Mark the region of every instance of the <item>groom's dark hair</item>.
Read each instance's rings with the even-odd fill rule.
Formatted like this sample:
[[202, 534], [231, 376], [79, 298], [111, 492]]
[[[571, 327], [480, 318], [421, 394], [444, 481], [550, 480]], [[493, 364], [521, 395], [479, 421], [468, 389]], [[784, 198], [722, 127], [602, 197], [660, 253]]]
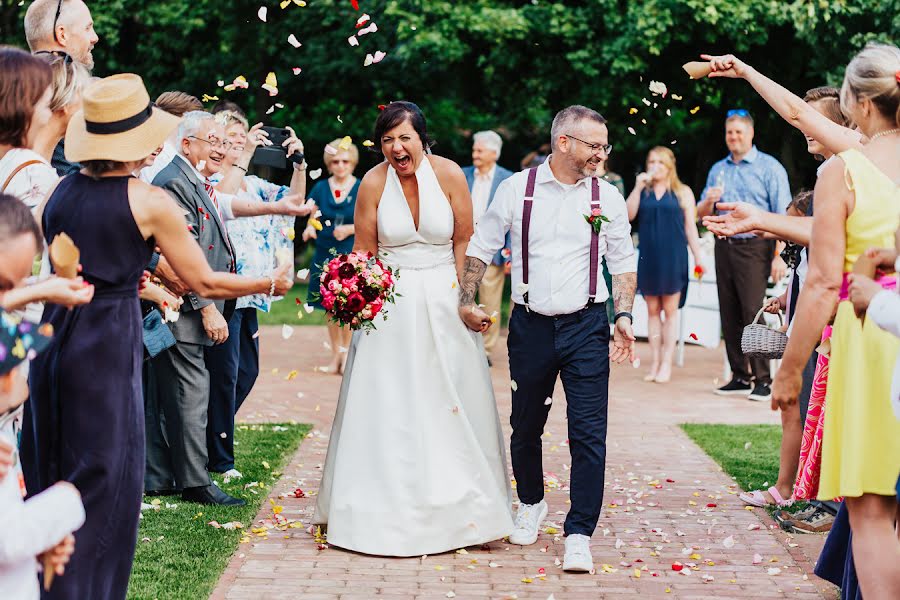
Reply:
[[386, 106], [377, 119], [375, 125], [374, 138], [380, 150], [381, 140], [385, 133], [398, 126], [408, 120], [421, 139], [423, 146], [427, 151], [433, 145], [433, 141], [428, 137], [426, 119], [420, 108], [415, 103], [404, 101], [395, 101]]

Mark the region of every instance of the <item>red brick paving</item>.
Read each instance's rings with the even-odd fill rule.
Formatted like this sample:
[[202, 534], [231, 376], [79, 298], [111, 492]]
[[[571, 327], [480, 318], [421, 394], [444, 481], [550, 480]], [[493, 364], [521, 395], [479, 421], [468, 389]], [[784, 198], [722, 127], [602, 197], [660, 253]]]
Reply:
[[[607, 478], [604, 510], [592, 542], [597, 574], [569, 575], [554, 562], [562, 559], [564, 544], [560, 534], [542, 533], [537, 544], [525, 548], [494, 541], [488, 549], [470, 548], [466, 554], [454, 553], [411, 559], [364, 556], [335, 548], [321, 550], [301, 527], [240, 545], [211, 597], [217, 600], [419, 598], [508, 598], [565, 599], [634, 597], [711, 599], [764, 597], [805, 599], [836, 597], [836, 589], [814, 577], [811, 568], [823, 540], [822, 536], [798, 536], [796, 540], [777, 529], [764, 510], [746, 510], [736, 498], [737, 487], [677, 426], [684, 422], [737, 423], [779, 423], [767, 406], [740, 399], [716, 397], [711, 391], [722, 367], [722, 352], [688, 347], [685, 368], [676, 369], [673, 382], [664, 386], [641, 381], [646, 369], [614, 366], [611, 383]], [[297, 327], [289, 341], [282, 340], [280, 327], [264, 328], [261, 337], [263, 369], [255, 389], [239, 416], [245, 422], [299, 421], [315, 426], [272, 493], [276, 497], [302, 487], [311, 497], [278, 499], [288, 519], [310, 520], [341, 378], [313, 371], [316, 365], [328, 363], [324, 328]], [[559, 486], [551, 485], [547, 497], [551, 510], [544, 528], [561, 525], [567, 505], [568, 466], [562, 385], [557, 387], [544, 441], [545, 470], [558, 478]], [[492, 372], [501, 420], [507, 427], [511, 393], [505, 357], [498, 356]], [[675, 561], [686, 565], [681, 573], [671, 570]], [[727, 549], [722, 541], [730, 536], [735, 544]], [[762, 564], [752, 565], [756, 553], [763, 557]], [[258, 517], [270, 514], [268, 503]], [[295, 368], [300, 376], [286, 380]]]

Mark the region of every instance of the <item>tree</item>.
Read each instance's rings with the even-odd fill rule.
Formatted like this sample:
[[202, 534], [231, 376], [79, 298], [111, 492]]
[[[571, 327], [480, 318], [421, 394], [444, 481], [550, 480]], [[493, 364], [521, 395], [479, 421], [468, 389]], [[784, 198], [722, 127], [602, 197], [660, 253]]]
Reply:
[[[90, 4], [102, 41], [95, 51], [98, 76], [126, 70], [142, 74], [152, 95], [171, 88], [232, 99], [246, 107], [251, 116], [277, 124], [295, 124], [305, 140], [313, 169], [321, 163], [320, 150], [329, 140], [349, 134], [358, 142], [369, 137], [379, 104], [401, 98], [415, 101], [425, 110], [438, 152], [467, 163], [471, 132], [490, 127], [502, 133], [506, 142], [501, 163], [517, 169], [519, 157], [548, 138], [549, 123], [556, 110], [574, 102], [592, 106], [608, 117], [615, 151], [611, 164], [628, 178], [639, 170], [648, 149], [656, 144], [673, 145], [685, 180], [698, 192], [710, 164], [725, 154], [721, 123], [727, 108], [745, 107], [756, 116], [759, 147], [780, 157], [790, 172], [792, 187], [810, 186], [815, 165], [806, 158], [802, 138], [766, 107], [745, 83], [732, 81], [689, 81], [679, 66], [702, 52], [734, 52], [798, 93], [823, 83], [839, 84], [844, 64], [870, 39], [896, 42], [900, 28], [900, 0], [789, 0], [582, 0], [578, 1], [520, 0], [361, 0], [358, 13], [348, 0], [308, 0], [304, 8], [291, 1], [282, 10], [280, 0], [156, 0], [144, 4], [119, 0], [91, 0]], [[0, 41], [23, 46], [22, 19], [26, 7], [13, 0], [0, 0]], [[379, 31], [358, 37], [358, 48], [347, 43], [362, 12], [370, 14]], [[249, 89], [225, 93], [217, 81], [231, 82], [238, 74], [247, 77]], [[279, 81], [279, 95], [273, 99], [259, 87], [271, 70]], [[650, 95], [650, 80], [664, 81], [671, 91], [665, 98]], [[364, 56], [379, 50], [388, 53], [384, 61], [364, 68]], [[256, 16], [261, 4], [269, 10], [265, 24]], [[292, 32], [303, 45], [296, 49], [286, 42]], [[270, 115], [264, 114], [276, 101], [285, 105]], [[365, 158], [363, 167], [378, 162], [375, 154]]]

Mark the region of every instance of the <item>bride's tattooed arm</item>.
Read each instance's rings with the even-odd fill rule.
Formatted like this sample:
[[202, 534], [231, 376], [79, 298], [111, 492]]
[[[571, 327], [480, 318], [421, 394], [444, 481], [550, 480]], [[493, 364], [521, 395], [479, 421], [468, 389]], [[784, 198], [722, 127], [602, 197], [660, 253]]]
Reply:
[[459, 306], [464, 306], [473, 305], [479, 287], [487, 268], [487, 264], [477, 258], [467, 256], [465, 261], [460, 283]]

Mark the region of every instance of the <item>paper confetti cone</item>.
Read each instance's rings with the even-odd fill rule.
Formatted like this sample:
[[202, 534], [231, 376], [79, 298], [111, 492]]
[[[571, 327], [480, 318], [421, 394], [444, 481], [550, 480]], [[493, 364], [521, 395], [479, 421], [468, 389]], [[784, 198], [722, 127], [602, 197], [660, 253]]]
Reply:
[[80, 252], [70, 237], [65, 233], [59, 233], [53, 240], [49, 248], [49, 255], [57, 275], [61, 277], [75, 279], [78, 275], [78, 267], [80, 256]]
[[43, 556], [43, 583], [44, 591], [49, 591], [52, 585], [55, 575], [55, 573], [49, 553], [48, 553]]
[[712, 68], [709, 62], [692, 61], [684, 64], [682, 67], [689, 75], [691, 79], [700, 79], [708, 76], [712, 72]]

